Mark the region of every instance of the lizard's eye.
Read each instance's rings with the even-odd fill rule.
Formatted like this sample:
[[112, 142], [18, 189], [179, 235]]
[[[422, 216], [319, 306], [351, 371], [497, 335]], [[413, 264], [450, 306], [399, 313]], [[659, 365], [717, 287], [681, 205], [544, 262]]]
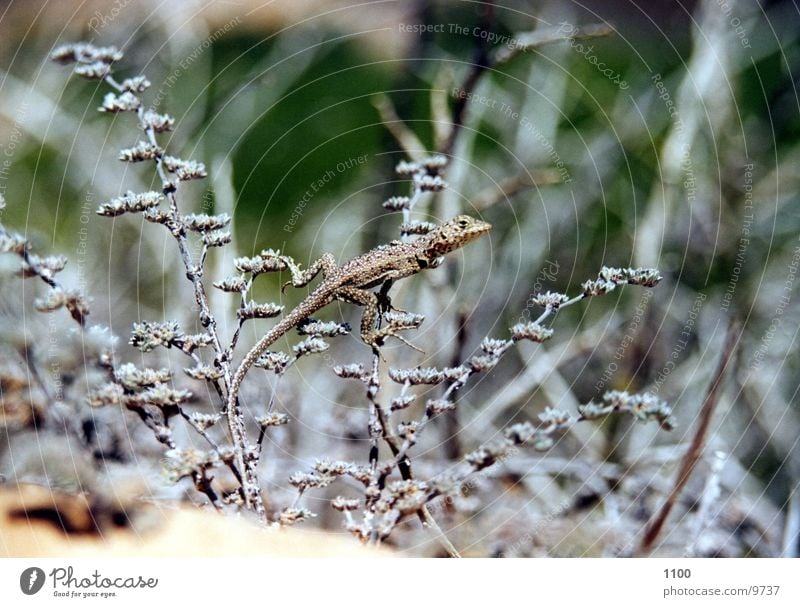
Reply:
[[468, 218], [463, 217], [458, 220], [458, 226], [461, 228], [467, 228], [470, 222]]

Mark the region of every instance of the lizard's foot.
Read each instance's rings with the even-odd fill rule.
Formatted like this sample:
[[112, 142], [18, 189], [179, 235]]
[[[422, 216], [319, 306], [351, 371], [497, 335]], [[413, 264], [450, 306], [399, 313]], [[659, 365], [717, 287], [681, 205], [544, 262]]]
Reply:
[[393, 307], [391, 299], [387, 294], [381, 292], [377, 294], [378, 305], [378, 309], [381, 315], [382, 315], [388, 312], [394, 312], [400, 314], [408, 314], [408, 311], [399, 308]]
[[299, 263], [297, 263], [290, 257], [285, 255], [281, 255], [277, 257], [283, 262], [290, 271], [292, 275], [292, 279], [284, 283], [281, 287], [281, 293], [284, 293], [287, 287], [291, 285], [297, 286], [298, 276], [302, 274]]
[[371, 346], [374, 352], [380, 354], [379, 347], [383, 345], [386, 337], [394, 337], [413, 349], [421, 353], [425, 352], [414, 345], [397, 332], [411, 327], [395, 326], [391, 324], [383, 328], [372, 331], [366, 335], [362, 336], [365, 343]]
[[410, 347], [420, 352], [425, 352], [412, 344], [399, 334], [400, 331], [416, 329], [420, 326], [424, 319], [422, 315], [405, 312], [388, 312], [383, 316], [387, 321], [387, 326], [371, 330], [362, 334], [363, 340], [374, 348], [382, 345], [386, 337], [395, 337]]

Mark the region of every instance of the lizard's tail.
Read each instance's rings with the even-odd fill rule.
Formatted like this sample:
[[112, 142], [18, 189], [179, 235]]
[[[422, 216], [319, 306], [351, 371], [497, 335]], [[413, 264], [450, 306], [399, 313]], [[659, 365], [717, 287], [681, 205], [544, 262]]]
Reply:
[[241, 384], [250, 369], [267, 349], [271, 345], [290, 330], [313, 313], [318, 308], [312, 305], [309, 299], [303, 302], [264, 335], [249, 351], [236, 370], [232, 378], [228, 392], [227, 405], [227, 410], [231, 411], [235, 409]]
[[263, 336], [250, 350], [240, 364], [232, 377], [228, 393], [227, 405], [227, 409], [231, 410], [235, 408], [238, 397], [239, 390], [246, 374], [249, 370], [268, 347], [293, 327], [291, 315], [282, 320]]
[[230, 382], [228, 392], [225, 412], [233, 444], [239, 447], [236, 454], [239, 473], [242, 480], [242, 492], [246, 506], [250, 508], [253, 501], [253, 494], [258, 495], [257, 483], [253, 471], [248, 469], [249, 465], [244, 453], [247, 443], [246, 429], [237, 404], [239, 390], [246, 374], [259, 357], [270, 345], [291, 328], [292, 314], [290, 314], [270, 330], [248, 353], [236, 370]]
[[320, 297], [312, 294], [270, 330], [252, 347], [234, 373], [229, 386], [226, 409], [226, 415], [229, 429], [234, 444], [240, 447], [237, 457], [237, 463], [243, 482], [243, 492], [246, 506], [250, 509], [253, 499], [259, 496], [255, 472], [252, 468], [253, 461], [245, 457], [245, 449], [247, 445], [246, 429], [237, 403], [240, 387], [247, 373], [269, 346], [307, 317], [321, 307], [320, 302]]

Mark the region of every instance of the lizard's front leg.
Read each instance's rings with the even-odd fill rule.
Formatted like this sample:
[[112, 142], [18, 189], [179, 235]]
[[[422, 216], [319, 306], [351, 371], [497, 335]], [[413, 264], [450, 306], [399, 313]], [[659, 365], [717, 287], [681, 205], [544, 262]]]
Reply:
[[330, 275], [336, 268], [336, 264], [334, 256], [330, 253], [325, 253], [305, 270], [301, 270], [291, 257], [285, 256], [280, 256], [280, 258], [291, 272], [292, 280], [285, 283], [282, 287], [282, 292], [290, 284], [295, 287], [302, 287], [307, 285], [321, 271], [324, 277]]

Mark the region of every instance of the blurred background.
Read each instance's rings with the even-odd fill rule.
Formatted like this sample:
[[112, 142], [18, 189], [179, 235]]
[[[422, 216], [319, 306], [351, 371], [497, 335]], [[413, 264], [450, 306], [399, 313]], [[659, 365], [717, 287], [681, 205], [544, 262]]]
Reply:
[[[473, 555], [611, 556], [625, 552], [669, 493], [693, 435], [731, 323], [740, 330], [701, 457], [659, 543], [660, 555], [797, 556], [800, 524], [798, 364], [800, 217], [797, 194], [800, 112], [797, 88], [800, 19], [794, 2], [699, 1], [695, 2], [500, 2], [490, 11], [478, 2], [200, 1], [29, 2], [0, 2], [0, 190], [8, 201], [1, 222], [31, 238], [41, 253], [62, 253], [71, 260], [63, 278], [93, 298], [92, 319], [120, 335], [120, 359], [142, 363], [142, 354], [125, 346], [132, 321], [174, 318], [190, 330], [198, 326], [172, 240], [137, 218], [105, 219], [94, 214], [96, 206], [121, 193], [156, 187], [152, 168], [118, 163], [118, 149], [135, 143], [135, 125], [124, 115], [110, 118], [96, 111], [107, 89], [74, 77], [47, 59], [56, 45], [79, 40], [120, 47], [126, 54], [116, 71], [124, 77], [144, 73], [153, 84], [144, 99], [177, 120], [167, 151], [205, 162], [210, 177], [181, 194], [185, 212], [229, 212], [234, 218], [234, 245], [211, 256], [208, 279], [228, 276], [234, 257], [278, 247], [306, 265], [328, 250], [342, 261], [396, 237], [401, 216], [381, 208], [386, 197], [407, 194], [408, 183], [392, 169], [409, 154], [394, 135], [403, 125], [417, 154], [440, 150], [460, 91], [482, 52], [499, 56], [527, 33], [547, 31], [573, 37], [521, 51], [479, 74], [449, 155], [447, 190], [416, 208], [415, 219], [441, 221], [465, 211], [494, 224], [490, 242], [478, 242], [450, 258], [443, 269], [394, 287], [395, 304], [427, 316], [421, 329], [408, 335], [424, 355], [393, 342], [386, 350], [391, 363], [441, 367], [466, 358], [487, 334], [504, 338], [514, 322], [539, 315], [530, 298], [547, 290], [574, 294], [605, 265], [655, 267], [665, 278], [653, 291], [628, 287], [558, 313], [553, 340], [542, 346], [523, 345], [462, 392], [457, 416], [432, 428], [419, 447], [420, 470], [435, 473], [517, 421], [536, 418], [546, 405], [572, 410], [612, 389], [652, 392], [671, 403], [679, 425], [671, 434], [621, 419], [576, 429], [547, 454], [521, 453], [477, 478], [437, 515], [452, 541]], [[367, 433], [362, 389], [334, 377], [333, 364], [370, 361], [368, 349], [354, 335], [336, 340], [328, 354], [302, 361], [278, 387], [277, 403], [296, 420], [269, 442], [263, 480], [275, 505], [291, 504], [294, 495], [285, 478], [320, 457], [365, 460]], [[0, 437], [0, 475], [69, 488], [95, 473], [58, 460], [69, 444], [14, 441], [16, 427], [7, 414]], [[26, 312], [36, 292], [2, 273], [2, 340], [14, 348], [38, 332], [61, 348], [69, 338], [53, 318]], [[143, 472], [151, 496], [175, 498], [177, 490], [158, 480], [158, 448], [130, 422], [119, 457]], [[397, 549], [435, 555], [437, 548], [412, 521], [396, 541]], [[311, 525], [341, 533], [340, 518], [321, 491], [305, 504], [320, 515]], [[234, 329], [235, 304], [226, 293], [212, 294], [223, 332]], [[258, 284], [258, 297], [275, 302], [281, 277], [272, 275]], [[360, 311], [342, 304], [323, 317], [357, 324]], [[578, 28], [599, 23], [610, 32], [583, 38]], [[306, 291], [290, 289], [280, 300], [289, 309]], [[243, 339], [254, 342], [265, 325], [252, 323]], [[138, 440], [152, 461], [132, 455]], [[112, 426], [120, 421], [116, 410], [103, 419]]]

